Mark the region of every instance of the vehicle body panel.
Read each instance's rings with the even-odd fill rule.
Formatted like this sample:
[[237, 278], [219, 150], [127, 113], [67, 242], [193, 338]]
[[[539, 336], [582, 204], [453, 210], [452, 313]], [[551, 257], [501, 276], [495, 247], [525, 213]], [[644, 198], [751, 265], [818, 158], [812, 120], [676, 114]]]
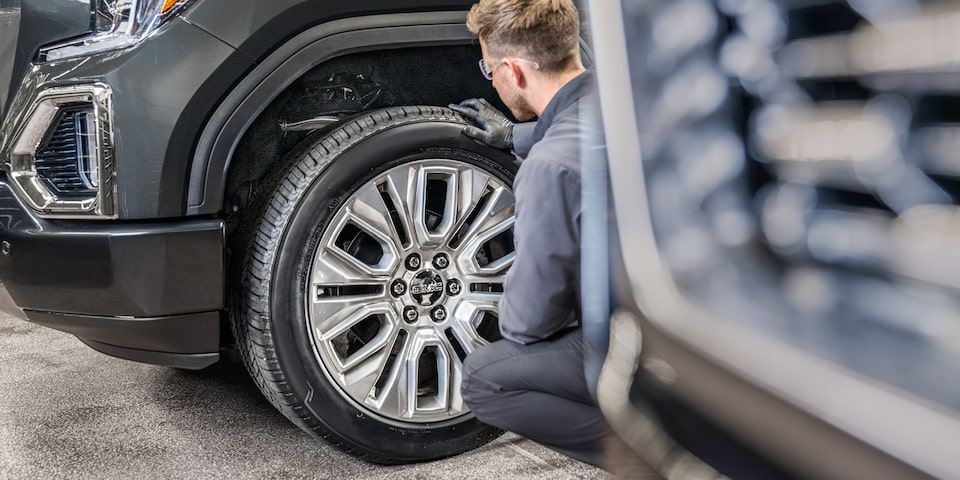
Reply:
[[[7, 103], [35, 57], [38, 50], [41, 46], [85, 34], [91, 29], [91, 10], [89, 4], [74, 0], [29, 1], [24, 3], [19, 0], [5, 0], [0, 3], [0, 51], [13, 53], [0, 56], [0, 122], [4, 119]], [[9, 76], [3, 75], [6, 69]], [[15, 48], [8, 47], [15, 44]]]
[[[347, 2], [308, 0], [293, 0], [236, 2], [229, 0], [202, 0], [184, 15], [186, 19], [214, 35], [256, 61], [261, 60], [279, 45], [295, 35], [311, 27], [340, 19], [387, 14], [420, 12], [431, 13], [450, 11], [465, 11], [475, 2], [468, 0], [362, 0]], [[231, 15], [223, 15], [223, 11], [229, 11]], [[279, 36], [277, 32], [285, 32], [285, 36]]]
[[20, 22], [20, 11], [19, 0], [8, 2], [0, 2], [0, 51], [13, 53], [0, 56], [0, 122], [4, 118], [7, 105], [7, 99], [10, 93], [10, 86], [13, 75], [16, 58], [15, 50], [17, 47]]
[[0, 256], [0, 275], [9, 292], [21, 308], [76, 314], [107, 315], [123, 312], [127, 316], [148, 317], [217, 310], [222, 308], [223, 273], [222, 242], [222, 221], [217, 219], [196, 219], [174, 224], [158, 222], [117, 225], [109, 224], [53, 221], [36, 218], [18, 201], [9, 187], [0, 181], [0, 209], [4, 214], [0, 229], [6, 254]]
[[[297, 78], [324, 61], [352, 53], [436, 45], [476, 46], [463, 23], [470, 1], [362, 1], [354, 2], [197, 0], [134, 46], [54, 61], [38, 61], [39, 48], [84, 36], [93, 28], [89, 3], [73, 0], [31, 2], [3, 1], [0, 5], [0, 47], [15, 54], [0, 57], [0, 105], [5, 105], [0, 121], [0, 152], [5, 169], [9, 169], [14, 144], [44, 91], [77, 85], [103, 84], [110, 88], [111, 148], [115, 175], [116, 219], [72, 220], [67, 216], [44, 216], [17, 198], [11, 176], [0, 172], [0, 208], [7, 214], [0, 228], [0, 241], [8, 253], [0, 255], [0, 277], [12, 301], [1, 303], [18, 316], [77, 335], [92, 347], [109, 354], [135, 360], [198, 369], [218, 359], [228, 263], [226, 218], [233, 212], [223, 212], [223, 188], [236, 144], [259, 114]], [[458, 52], [457, 64], [474, 75], [474, 63], [460, 61], [465, 51]], [[188, 208], [188, 194], [199, 195], [199, 207]], [[490, 85], [476, 80], [473, 89]]]

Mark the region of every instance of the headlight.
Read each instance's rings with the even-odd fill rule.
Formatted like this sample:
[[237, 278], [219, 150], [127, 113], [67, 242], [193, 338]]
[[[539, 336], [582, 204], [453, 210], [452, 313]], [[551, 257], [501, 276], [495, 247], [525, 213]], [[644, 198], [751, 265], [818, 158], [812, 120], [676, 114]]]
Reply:
[[50, 61], [130, 47], [138, 43], [151, 34], [158, 27], [193, 0], [92, 0], [94, 32], [89, 36], [63, 44], [53, 45], [41, 49], [40, 60]]

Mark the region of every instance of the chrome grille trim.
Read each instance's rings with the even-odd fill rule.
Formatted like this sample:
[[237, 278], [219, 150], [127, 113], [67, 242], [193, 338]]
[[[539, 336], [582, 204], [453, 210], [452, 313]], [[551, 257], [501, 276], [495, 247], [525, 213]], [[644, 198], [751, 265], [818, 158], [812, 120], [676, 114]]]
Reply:
[[[42, 217], [53, 218], [73, 218], [112, 219], [117, 217], [112, 118], [112, 95], [110, 87], [101, 83], [52, 88], [42, 91], [33, 103], [33, 107], [15, 136], [7, 168], [18, 196]], [[53, 128], [62, 121], [62, 115], [79, 110], [86, 110], [92, 118], [86, 124], [91, 128], [87, 135], [86, 154], [100, 162], [96, 172], [99, 182], [98, 188], [85, 191], [58, 174], [66, 174], [64, 160], [46, 156], [53, 142], [63, 141]], [[53, 129], [54, 137], [48, 136]]]

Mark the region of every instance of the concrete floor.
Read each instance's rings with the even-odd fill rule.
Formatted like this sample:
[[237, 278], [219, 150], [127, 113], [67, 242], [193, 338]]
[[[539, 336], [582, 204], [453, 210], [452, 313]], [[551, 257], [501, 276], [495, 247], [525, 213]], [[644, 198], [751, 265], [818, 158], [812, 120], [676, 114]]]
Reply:
[[508, 434], [480, 449], [452, 458], [424, 464], [387, 467], [369, 464], [349, 456], [299, 430], [272, 408], [249, 380], [241, 364], [227, 361], [200, 372], [189, 372], [119, 360], [91, 350], [74, 337], [0, 314], [0, 479], [104, 478], [111, 479], [149, 478], [310, 479], [585, 479], [610, 478], [606, 472], [556, 453], [526, 439]]

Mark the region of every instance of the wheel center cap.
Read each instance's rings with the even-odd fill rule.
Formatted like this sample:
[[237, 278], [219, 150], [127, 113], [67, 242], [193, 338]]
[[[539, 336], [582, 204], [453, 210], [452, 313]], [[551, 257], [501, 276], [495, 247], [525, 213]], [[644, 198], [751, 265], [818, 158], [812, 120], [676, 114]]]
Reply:
[[422, 306], [430, 306], [437, 302], [440, 298], [444, 290], [444, 284], [443, 279], [440, 274], [432, 270], [426, 269], [417, 274], [410, 282], [410, 293], [415, 302]]

